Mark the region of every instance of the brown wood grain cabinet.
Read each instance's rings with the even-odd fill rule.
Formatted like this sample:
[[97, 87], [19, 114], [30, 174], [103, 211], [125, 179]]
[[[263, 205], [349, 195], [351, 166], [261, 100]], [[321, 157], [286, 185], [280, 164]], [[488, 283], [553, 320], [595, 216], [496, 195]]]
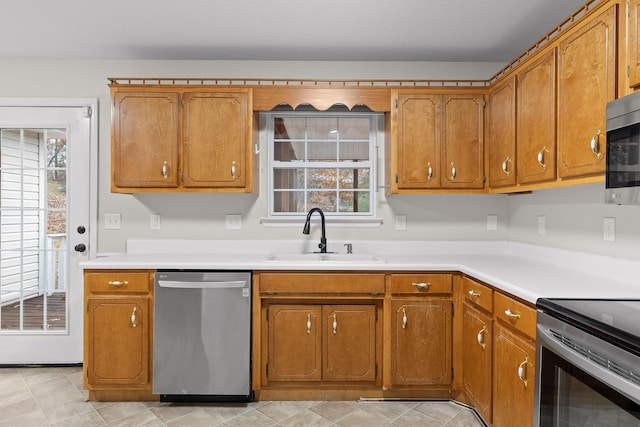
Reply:
[[391, 385], [396, 386], [420, 385], [426, 386], [451, 384], [452, 366], [452, 276], [448, 274], [415, 274], [391, 274], [390, 279], [390, 311], [389, 315], [390, 329]]
[[125, 193], [146, 192], [191, 191], [255, 192], [252, 146], [253, 134], [252, 89], [248, 88], [190, 88], [172, 87], [159, 89], [112, 86], [112, 191]]
[[529, 64], [517, 74], [517, 170], [518, 184], [528, 184], [556, 180], [556, 57], [554, 49]]
[[535, 377], [535, 331], [536, 313], [535, 309], [504, 294], [497, 292], [494, 295], [494, 308], [495, 316], [493, 346], [494, 355], [493, 364], [493, 425], [497, 427], [513, 425], [513, 421], [517, 420], [524, 425], [532, 425], [533, 421]]
[[628, 3], [627, 26], [627, 40], [626, 63], [628, 71], [629, 87], [634, 89], [640, 86], [640, 51], [639, 47], [640, 23], [640, 0], [629, 0]]
[[84, 385], [90, 392], [90, 398], [108, 399], [110, 390], [116, 400], [124, 396], [121, 392], [126, 390], [138, 392], [137, 397], [150, 396], [151, 385], [152, 294], [153, 273], [148, 271], [125, 271], [87, 270], [84, 275], [85, 281], [85, 312]]
[[463, 342], [462, 347], [463, 381], [464, 391], [472, 404], [487, 423], [491, 421], [492, 417], [493, 399], [492, 395], [493, 387], [492, 373], [493, 349], [493, 320], [492, 316], [493, 302], [493, 289], [466, 276], [463, 279], [463, 303], [462, 314], [463, 318], [462, 327]]
[[617, 4], [613, 4], [603, 11], [591, 18], [560, 42], [558, 53], [558, 155], [559, 174], [562, 179], [604, 173], [605, 167], [606, 104], [616, 98], [617, 66]]
[[389, 157], [390, 192], [394, 193], [441, 189], [484, 189], [484, 94], [476, 92], [440, 93], [430, 91], [393, 89], [391, 93], [392, 99], [392, 108], [390, 122], [391, 135]]
[[516, 78], [512, 77], [490, 90], [487, 119], [489, 140], [488, 144], [489, 158], [488, 167], [489, 185], [493, 188], [516, 185]]

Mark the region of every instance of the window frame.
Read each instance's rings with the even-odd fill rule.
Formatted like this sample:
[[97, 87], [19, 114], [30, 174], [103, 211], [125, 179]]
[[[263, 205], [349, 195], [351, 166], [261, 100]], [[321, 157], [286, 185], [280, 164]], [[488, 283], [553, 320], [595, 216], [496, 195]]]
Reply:
[[[324, 212], [328, 221], [334, 220], [343, 221], [347, 223], [380, 223], [376, 218], [378, 164], [378, 141], [382, 130], [380, 126], [385, 122], [383, 113], [367, 112], [305, 111], [272, 111], [260, 113], [263, 118], [263, 128], [266, 133], [267, 148], [267, 178], [268, 184], [267, 217], [261, 222], [294, 220], [306, 216], [307, 212], [275, 212], [275, 185], [274, 170], [279, 168], [302, 169], [332, 168], [361, 169], [369, 169], [369, 185], [367, 189], [369, 193], [369, 212]], [[342, 161], [336, 160], [335, 162], [317, 161], [280, 162], [274, 159], [275, 151], [275, 120], [282, 117], [308, 118], [351, 118], [364, 117], [369, 119], [368, 161]], [[329, 190], [342, 191], [337, 187], [333, 187]], [[304, 188], [305, 198], [310, 189]]]

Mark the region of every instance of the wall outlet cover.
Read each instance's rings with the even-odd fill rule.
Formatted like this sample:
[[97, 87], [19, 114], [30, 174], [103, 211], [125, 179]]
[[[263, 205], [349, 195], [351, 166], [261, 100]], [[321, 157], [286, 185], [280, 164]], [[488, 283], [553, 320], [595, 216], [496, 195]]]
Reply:
[[487, 230], [490, 231], [496, 231], [498, 228], [498, 216], [494, 214], [491, 214], [487, 215]]
[[121, 229], [121, 214], [119, 213], [105, 213], [104, 220], [104, 229], [108, 229], [112, 230]]

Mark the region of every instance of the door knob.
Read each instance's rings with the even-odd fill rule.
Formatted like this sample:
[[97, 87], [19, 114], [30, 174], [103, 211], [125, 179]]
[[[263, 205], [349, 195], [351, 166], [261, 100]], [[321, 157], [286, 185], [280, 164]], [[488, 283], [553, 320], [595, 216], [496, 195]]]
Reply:
[[75, 251], [80, 252], [85, 252], [86, 250], [86, 245], [81, 243], [79, 244], [78, 244], [74, 247]]

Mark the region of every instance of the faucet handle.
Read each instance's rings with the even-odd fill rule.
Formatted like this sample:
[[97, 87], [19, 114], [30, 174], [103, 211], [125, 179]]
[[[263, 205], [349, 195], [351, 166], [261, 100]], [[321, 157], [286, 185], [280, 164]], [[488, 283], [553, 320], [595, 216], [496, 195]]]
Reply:
[[350, 243], [346, 243], [343, 245], [347, 247], [346, 248], [347, 254], [352, 254], [352, 244]]

